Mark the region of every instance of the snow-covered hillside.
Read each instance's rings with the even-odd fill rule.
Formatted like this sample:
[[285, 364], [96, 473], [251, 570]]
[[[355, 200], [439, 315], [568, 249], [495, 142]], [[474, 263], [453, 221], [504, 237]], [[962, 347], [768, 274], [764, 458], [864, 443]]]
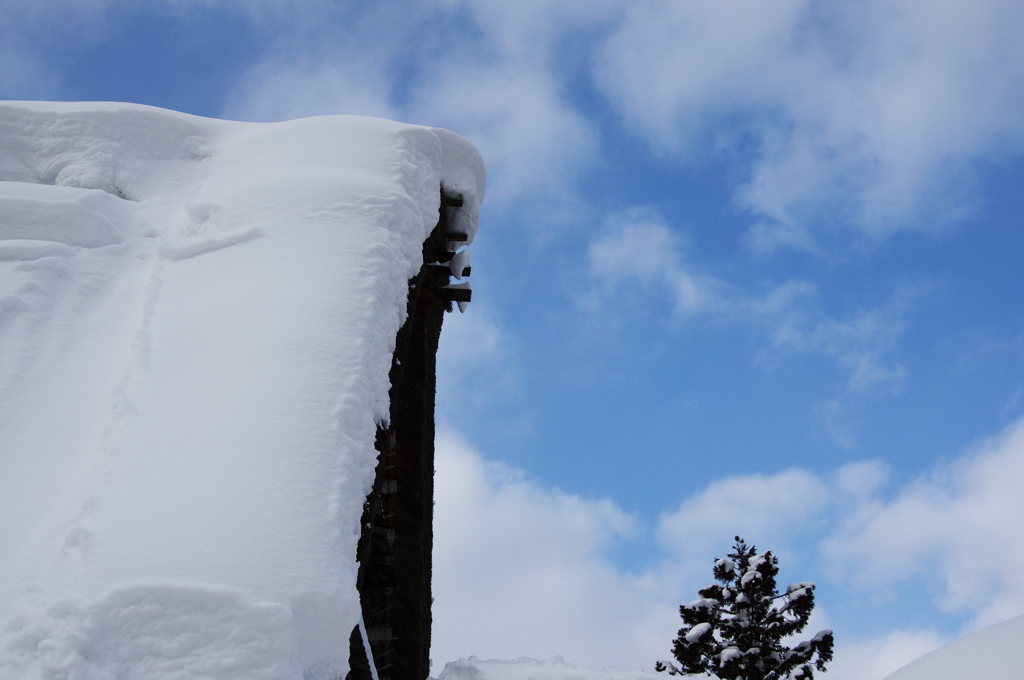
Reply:
[[944, 646], [926, 655], [888, 676], [885, 680], [1018, 680], [1024, 676], [1024, 616], [1020, 616], [973, 633]]
[[484, 188], [483, 166], [473, 146], [446, 131], [359, 117], [327, 117], [264, 125], [214, 121], [141, 106], [118, 104], [6, 103], [0, 111], [0, 678], [271, 679], [331, 678], [347, 669], [348, 635], [359, 618], [354, 560], [361, 508], [372, 478], [375, 425], [388, 415], [388, 374], [395, 335], [403, 320], [408, 278], [420, 268], [422, 241], [437, 222], [440, 184], [462, 194], [470, 239]]

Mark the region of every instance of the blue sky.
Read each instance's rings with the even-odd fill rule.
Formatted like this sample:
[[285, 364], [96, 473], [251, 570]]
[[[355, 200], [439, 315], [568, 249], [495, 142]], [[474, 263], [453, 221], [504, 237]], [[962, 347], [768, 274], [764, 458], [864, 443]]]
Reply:
[[[862, 2], [490, 2], [479, 0], [381, 2], [174, 0], [0, 2], [0, 96], [7, 99], [118, 100], [162, 106], [199, 115], [265, 121], [324, 114], [368, 114], [453, 129], [480, 147], [490, 172], [480, 237], [472, 247], [474, 300], [467, 314], [447, 319], [439, 375], [439, 488], [469, 494], [457, 501], [439, 496], [436, 658], [565, 654], [571, 661], [647, 666], [669, 650], [673, 607], [693, 594], [736, 533], [783, 556], [783, 578], [818, 581], [821, 618], [835, 629], [841, 654], [832, 677], [869, 678], [965, 630], [1024, 612], [1024, 580], [990, 564], [1024, 555], [1018, 494], [1024, 475], [1024, 275], [1024, 8], [1012, 0]], [[459, 513], [499, 521], [502, 530], [453, 520]], [[524, 588], [548, 592], [535, 607]]]

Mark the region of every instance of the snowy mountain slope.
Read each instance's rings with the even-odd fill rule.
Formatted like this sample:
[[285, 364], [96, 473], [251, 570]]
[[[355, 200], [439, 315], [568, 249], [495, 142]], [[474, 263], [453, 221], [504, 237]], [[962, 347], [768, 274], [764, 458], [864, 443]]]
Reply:
[[888, 676], [885, 680], [973, 680], [979, 678], [987, 680], [1017, 680], [1024, 676], [1024, 615], [1006, 621], [975, 632], [937, 649]]
[[347, 669], [347, 637], [358, 618], [354, 558], [362, 503], [371, 481], [375, 425], [388, 416], [388, 375], [394, 339], [405, 312], [406, 280], [419, 269], [421, 241], [437, 222], [440, 182], [466, 196], [465, 228], [472, 236], [485, 181], [479, 156], [469, 143], [445, 131], [358, 117], [323, 117], [269, 125], [209, 120], [137, 105], [12, 103], [0, 107], [0, 678], [271, 678], [330, 677]]

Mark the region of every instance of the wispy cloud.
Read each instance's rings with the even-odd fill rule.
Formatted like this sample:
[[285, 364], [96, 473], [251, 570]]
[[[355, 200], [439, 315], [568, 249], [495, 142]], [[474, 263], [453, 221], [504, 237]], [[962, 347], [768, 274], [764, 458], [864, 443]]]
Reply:
[[689, 263], [683, 238], [652, 210], [636, 209], [608, 218], [605, 227], [590, 243], [588, 254], [589, 273], [598, 290], [590, 299], [591, 304], [608, 304], [608, 292], [631, 287], [650, 304], [656, 304], [660, 294], [672, 299], [674, 314], [702, 314], [713, 320], [754, 328], [765, 337], [765, 345], [754, 360], [769, 369], [796, 355], [816, 355], [831, 358], [849, 374], [848, 390], [857, 394], [873, 390], [900, 391], [906, 380], [906, 370], [892, 356], [907, 325], [910, 314], [928, 290], [923, 284], [898, 286], [886, 301], [873, 308], [861, 308], [836, 316], [824, 311], [817, 287], [807, 280], [789, 280], [760, 291], [750, 291]]
[[466, 314], [446, 314], [437, 359], [437, 414], [440, 421], [461, 422], [473, 416], [477, 410], [491, 406], [503, 399], [518, 395], [521, 388], [521, 373], [520, 360], [514, 338], [496, 319], [491, 309], [482, 302], [474, 302]]
[[741, 303], [741, 307], [750, 309], [752, 317], [760, 319], [770, 338], [770, 347], [762, 351], [758, 360], [770, 364], [789, 354], [819, 354], [832, 358], [849, 372], [849, 389], [854, 392], [863, 392], [872, 389], [901, 390], [907, 377], [905, 368], [890, 357], [908, 324], [908, 317], [915, 305], [926, 292], [926, 287], [917, 285], [897, 287], [882, 305], [869, 309], [859, 309], [837, 318], [827, 316], [821, 311], [816, 288], [805, 282], [788, 282], [777, 287], [763, 298]]
[[42, 0], [26, 3], [15, 0], [0, 0], [0, 14], [5, 18], [0, 27], [0, 99], [41, 99], [59, 97], [63, 88], [62, 75], [46, 57], [46, 49], [56, 43], [78, 45], [87, 45], [101, 38], [106, 24], [102, 17], [114, 0], [100, 0], [88, 3], [76, 2], [72, 0]]
[[7, 43], [0, 50], [0, 97], [25, 100], [50, 98], [59, 91], [59, 83], [29, 52]]

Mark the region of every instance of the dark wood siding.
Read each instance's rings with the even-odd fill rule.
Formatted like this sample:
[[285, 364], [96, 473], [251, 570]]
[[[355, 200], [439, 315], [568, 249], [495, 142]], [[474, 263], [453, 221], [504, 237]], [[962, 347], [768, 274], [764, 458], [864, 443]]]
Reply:
[[[380, 680], [421, 680], [428, 677], [431, 622], [431, 579], [434, 457], [434, 421], [436, 354], [445, 311], [451, 311], [452, 300], [468, 300], [469, 291], [448, 289], [450, 269], [436, 265], [451, 260], [449, 246], [465, 240], [465, 235], [451, 232], [453, 211], [461, 209], [461, 198], [443, 192], [438, 224], [423, 245], [423, 268], [409, 283], [408, 316], [398, 334], [390, 378], [390, 425], [378, 429], [377, 444], [379, 455], [374, 487], [364, 507], [363, 530], [359, 546], [359, 588], [367, 637]], [[370, 680], [371, 675], [358, 627], [351, 636], [350, 680]]]

